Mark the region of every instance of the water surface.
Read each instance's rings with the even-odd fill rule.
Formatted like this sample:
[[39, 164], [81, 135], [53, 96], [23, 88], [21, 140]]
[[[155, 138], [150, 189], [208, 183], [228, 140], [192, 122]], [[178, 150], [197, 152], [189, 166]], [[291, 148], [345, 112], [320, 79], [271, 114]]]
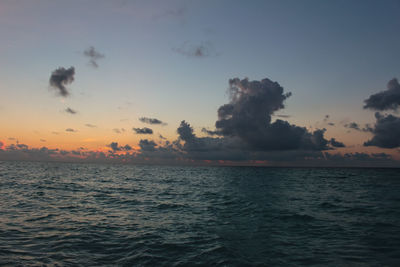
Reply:
[[400, 169], [284, 168], [236, 167], [181, 167], [16, 162], [0, 162], [0, 265], [25, 266], [37, 265], [86, 266], [112, 265], [135, 266], [225, 265], [232, 266], [261, 265], [323, 265], [400, 266]]

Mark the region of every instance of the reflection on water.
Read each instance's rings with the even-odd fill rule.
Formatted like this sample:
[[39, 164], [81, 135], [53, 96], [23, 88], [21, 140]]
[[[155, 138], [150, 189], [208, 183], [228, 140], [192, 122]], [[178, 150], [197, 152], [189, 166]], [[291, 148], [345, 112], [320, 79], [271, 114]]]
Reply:
[[19, 265], [149, 265], [153, 266], [166, 265], [302, 265], [400, 265], [400, 180], [396, 169], [331, 169], [289, 168], [215, 167], [177, 167], [15, 162], [0, 162], [0, 264]]

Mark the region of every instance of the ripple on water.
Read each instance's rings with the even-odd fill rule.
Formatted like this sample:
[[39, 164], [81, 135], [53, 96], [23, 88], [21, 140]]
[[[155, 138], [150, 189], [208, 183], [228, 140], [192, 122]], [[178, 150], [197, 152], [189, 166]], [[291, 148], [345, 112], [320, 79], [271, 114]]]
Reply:
[[345, 265], [400, 266], [400, 183], [397, 170], [359, 169], [306, 169], [231, 167], [179, 167], [17, 162], [0, 162], [0, 265], [24, 266], [65, 265], [185, 266], [198, 265], [212, 266], [281, 265]]

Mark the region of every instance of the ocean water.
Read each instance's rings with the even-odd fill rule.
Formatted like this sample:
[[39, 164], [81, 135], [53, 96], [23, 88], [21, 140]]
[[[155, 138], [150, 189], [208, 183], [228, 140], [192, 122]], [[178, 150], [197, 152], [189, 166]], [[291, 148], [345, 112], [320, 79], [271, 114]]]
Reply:
[[286, 168], [234, 167], [184, 167], [12, 162], [0, 162], [0, 265], [21, 266], [117, 266], [194, 266], [198, 265], [215, 266], [278, 266], [308, 265], [339, 266], [400, 266], [400, 169]]

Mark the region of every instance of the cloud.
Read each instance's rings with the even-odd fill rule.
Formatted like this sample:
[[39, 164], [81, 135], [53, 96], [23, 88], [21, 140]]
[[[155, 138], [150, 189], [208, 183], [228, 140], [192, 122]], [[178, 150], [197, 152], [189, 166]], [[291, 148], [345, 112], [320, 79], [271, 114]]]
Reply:
[[77, 132], [77, 130], [70, 128], [68, 128], [64, 131], [71, 132]]
[[155, 148], [157, 145], [154, 141], [146, 139], [141, 139], [139, 143], [139, 146], [142, 151], [155, 151]]
[[361, 130], [359, 126], [358, 123], [354, 122], [351, 122], [344, 125], [345, 128], [353, 129], [358, 131], [362, 131]]
[[369, 98], [364, 101], [365, 103], [364, 107], [365, 109], [369, 109], [381, 111], [388, 110], [395, 110], [399, 107], [400, 103], [400, 85], [397, 79], [393, 78], [395, 79], [390, 80], [387, 85], [387, 90], [371, 95]]
[[331, 126], [335, 126], [335, 123], [329, 122], [328, 125]]
[[40, 139], [41, 142], [46, 142], [46, 140], [44, 139]]
[[62, 97], [66, 97], [70, 94], [66, 86], [74, 81], [75, 70], [73, 66], [67, 69], [60, 67], [52, 72], [51, 77], [50, 75], [49, 83], [52, 88], [58, 91], [57, 93]]
[[271, 123], [271, 117], [274, 112], [284, 108], [284, 102], [292, 93], [284, 93], [284, 89], [279, 84], [268, 79], [264, 79], [260, 81], [249, 81], [247, 78], [242, 80], [235, 78], [229, 81], [230, 98], [230, 102], [222, 106], [218, 109], [218, 119], [214, 126], [225, 136], [238, 137], [252, 149], [265, 151], [272, 150], [294, 150], [298, 149], [307, 150], [324, 150], [329, 149], [328, 142], [324, 137], [325, 129], [318, 129], [313, 132], [308, 132], [306, 128], [290, 124], [288, 122], [279, 119]]
[[89, 123], [88, 123], [84, 125], [90, 128], [95, 128], [98, 126], [94, 125], [93, 125]]
[[192, 44], [188, 42], [184, 42], [181, 47], [172, 49], [175, 51], [175, 52], [188, 57], [199, 58], [204, 58], [213, 56], [217, 56], [217, 54], [213, 46], [210, 42], [205, 42], [198, 44]]
[[340, 147], [345, 147], [344, 143], [337, 141], [335, 138], [331, 138], [329, 142], [333, 147], [342, 148]]
[[145, 127], [143, 128], [133, 128], [131, 129], [137, 133], [135, 134], [153, 134], [153, 130], [149, 128]]
[[143, 117], [139, 118], [139, 122], [140, 121], [144, 123], [155, 125], [167, 125], [167, 124], [158, 119], [154, 118]]
[[132, 150], [132, 147], [128, 145], [123, 146], [119, 146], [118, 143], [119, 142], [113, 142], [108, 145], [107, 146], [111, 148], [113, 152], [120, 151], [128, 151]]
[[65, 109], [65, 112], [72, 114], [76, 114], [78, 112], [68, 107]]
[[219, 131], [211, 130], [205, 129], [207, 128], [202, 128], [202, 129], [201, 131], [206, 134], [212, 136], [217, 135], [221, 135], [223, 134]]
[[370, 129], [373, 134], [373, 138], [364, 143], [364, 146], [376, 146], [382, 148], [395, 148], [400, 147], [400, 118], [392, 115], [383, 115], [378, 112], [375, 114], [376, 120], [376, 124]]
[[88, 48], [83, 52], [84, 56], [88, 57], [89, 59], [89, 63], [92, 67], [97, 68], [98, 68], [98, 64], [97, 61], [105, 57], [105, 55], [98, 52], [98, 50], [97, 52], [93, 46], [91, 46]]

